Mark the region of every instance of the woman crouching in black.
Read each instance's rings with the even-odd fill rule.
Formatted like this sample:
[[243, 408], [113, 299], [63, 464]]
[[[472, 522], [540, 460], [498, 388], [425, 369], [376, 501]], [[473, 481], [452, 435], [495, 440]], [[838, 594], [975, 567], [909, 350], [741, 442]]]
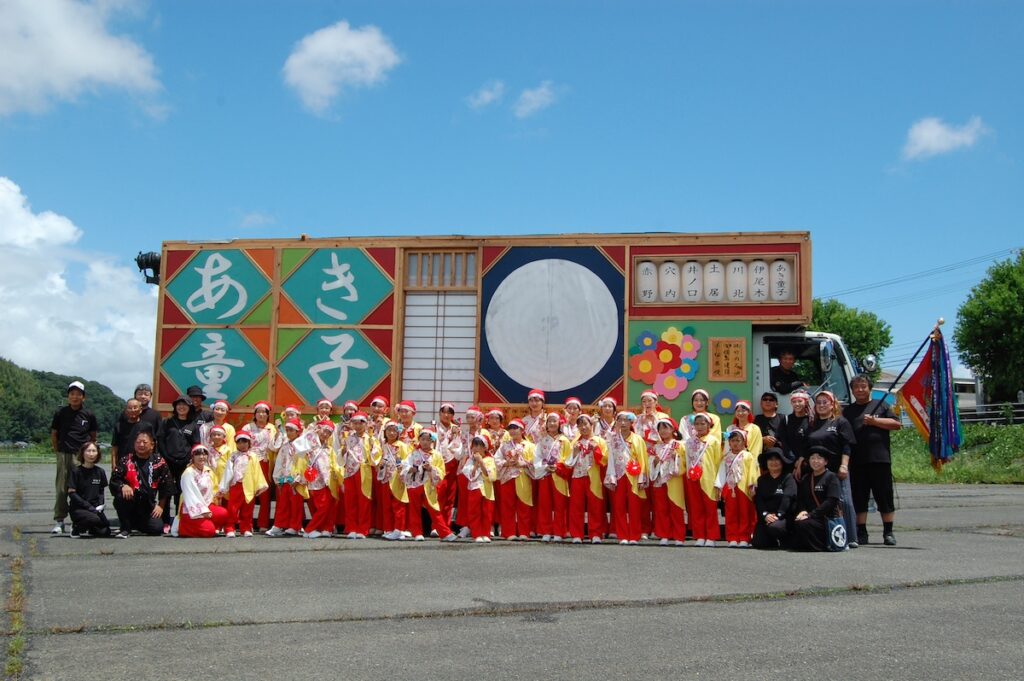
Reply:
[[828, 470], [826, 466], [829, 454], [828, 450], [819, 446], [810, 446], [808, 454], [808, 462], [810, 466], [810, 474], [803, 476], [798, 487], [797, 513], [793, 522], [791, 536], [792, 548], [799, 550], [818, 551], [829, 551], [828, 528], [828, 520], [836, 516], [840, 501], [840, 483], [836, 474]]
[[754, 500], [757, 513], [757, 520], [751, 545], [758, 549], [775, 549], [787, 544], [788, 522], [796, 503], [797, 485], [792, 475], [784, 470], [784, 457], [782, 448], [774, 447], [768, 449], [758, 457], [761, 470], [768, 470], [758, 478]]

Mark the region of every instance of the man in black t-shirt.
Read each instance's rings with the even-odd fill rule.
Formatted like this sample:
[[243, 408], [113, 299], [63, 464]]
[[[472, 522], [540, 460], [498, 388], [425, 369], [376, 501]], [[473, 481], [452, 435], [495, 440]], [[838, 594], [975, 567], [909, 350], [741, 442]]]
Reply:
[[51, 445], [55, 455], [56, 468], [55, 485], [56, 496], [54, 508], [54, 526], [51, 533], [58, 536], [65, 532], [64, 521], [68, 514], [68, 506], [67, 495], [69, 474], [74, 466], [74, 457], [84, 444], [97, 441], [98, 421], [92, 413], [84, 408], [85, 386], [81, 381], [74, 381], [69, 384], [67, 392], [68, 404], [55, 412], [51, 425]]
[[891, 460], [890, 432], [901, 428], [901, 423], [893, 410], [879, 400], [871, 400], [872, 382], [867, 375], [859, 375], [850, 382], [854, 402], [844, 408], [843, 415], [852, 425], [856, 440], [850, 460], [849, 472], [854, 507], [857, 515], [857, 542], [864, 545], [868, 542], [867, 515], [869, 493], [873, 495], [883, 522], [883, 540], [886, 545], [896, 545], [893, 529], [895, 507]]
[[149, 429], [155, 436], [158, 431], [161, 423], [161, 417], [159, 412], [150, 406], [153, 394], [152, 387], [148, 384], [143, 383], [136, 386], [134, 393], [134, 398], [140, 402], [140, 412], [139, 417], [142, 422], [147, 425]]
[[111, 459], [116, 462], [121, 456], [131, 451], [138, 433], [143, 431], [156, 432], [149, 423], [141, 419], [142, 407], [138, 399], [127, 400], [124, 412], [120, 415], [113, 429], [111, 443]]

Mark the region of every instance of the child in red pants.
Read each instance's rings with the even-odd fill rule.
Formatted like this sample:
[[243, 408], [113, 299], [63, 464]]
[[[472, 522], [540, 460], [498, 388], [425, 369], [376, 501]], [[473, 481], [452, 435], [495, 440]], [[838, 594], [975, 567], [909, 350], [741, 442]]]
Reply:
[[648, 448], [651, 453], [648, 494], [652, 497], [654, 532], [660, 539], [660, 545], [667, 546], [671, 540], [677, 546], [683, 546], [685, 541], [684, 504], [684, 491], [681, 473], [683, 454], [683, 444], [675, 421], [670, 417], [662, 415], [656, 419], [656, 432], [659, 439], [654, 445]]
[[303, 497], [294, 489], [305, 469], [304, 455], [318, 445], [319, 439], [312, 433], [304, 433], [301, 421], [297, 418], [291, 418], [283, 427], [283, 438], [279, 437], [273, 477], [277, 487], [277, 498], [274, 517], [274, 525], [266, 533], [267, 537], [297, 536], [302, 529], [302, 523], [304, 516]]
[[610, 490], [612, 505], [612, 523], [620, 544], [637, 545], [642, 533], [642, 520], [645, 509], [648, 458], [646, 445], [641, 437], [632, 430], [636, 417], [631, 411], [620, 411], [616, 417], [617, 432], [610, 433], [608, 440], [608, 463], [604, 480], [605, 487]]
[[475, 542], [482, 543], [490, 542], [493, 503], [494, 493], [494, 482], [497, 478], [497, 470], [490, 452], [491, 448], [490, 438], [487, 434], [481, 433], [473, 437], [470, 444], [471, 452], [464, 459], [459, 471], [459, 476], [465, 479], [465, 491], [461, 502], [460, 519], [470, 531], [470, 535]]
[[403, 464], [413, 449], [399, 438], [404, 428], [400, 422], [388, 420], [382, 427], [381, 453], [376, 470], [376, 485], [373, 492], [380, 492], [380, 496], [374, 499], [381, 509], [381, 528], [384, 532], [383, 538], [390, 541], [407, 539], [407, 511], [409, 498], [400, 473]]
[[210, 457], [210, 451], [205, 445], [197, 444], [192, 449], [192, 461], [182, 474], [181, 481], [182, 494], [181, 499], [181, 510], [175, 518], [171, 532], [172, 536], [204, 538], [211, 538], [226, 525], [228, 518], [227, 509], [215, 503], [219, 498], [212, 468], [208, 464]]
[[379, 443], [368, 430], [368, 415], [358, 410], [350, 419], [349, 426], [353, 429], [340, 443], [339, 457], [344, 479], [343, 499], [345, 506], [345, 527], [348, 539], [365, 539], [370, 532], [373, 506], [372, 500], [374, 475], [373, 466], [380, 462], [380, 448]]
[[573, 543], [583, 543], [585, 521], [592, 543], [602, 543], [606, 527], [605, 518], [605, 501], [602, 483], [601, 467], [607, 463], [608, 445], [604, 439], [592, 433], [593, 418], [581, 413], [577, 419], [578, 435], [572, 443], [569, 460], [563, 465], [556, 464], [556, 474], [569, 479], [570, 487], [568, 521], [568, 535]]
[[717, 505], [718, 494], [714, 485], [722, 458], [720, 441], [711, 431], [713, 420], [707, 413], [696, 413], [692, 418], [693, 434], [684, 441], [686, 461], [686, 469], [684, 473], [684, 498], [690, 529], [698, 547], [713, 547], [720, 536]]
[[227, 498], [227, 512], [228, 518], [226, 536], [230, 538], [235, 537], [235, 524], [245, 537], [253, 537], [253, 516], [256, 497], [266, 491], [268, 486], [257, 458], [251, 451], [251, 434], [244, 429], [235, 434], [236, 450], [226, 458], [225, 469], [220, 481], [220, 491], [222, 498]]
[[494, 456], [494, 461], [498, 471], [500, 492], [498, 501], [501, 536], [507, 540], [528, 540], [531, 532], [533, 511], [532, 482], [527, 471], [534, 466], [535, 444], [524, 440], [525, 427], [521, 419], [513, 419], [509, 424], [507, 430], [510, 439], [500, 444]]
[[418, 439], [418, 445], [402, 463], [401, 476], [409, 498], [407, 517], [408, 527], [415, 541], [424, 541], [420, 509], [425, 508], [438, 535], [444, 541], [455, 541], [457, 538], [441, 514], [437, 496], [437, 485], [443, 479], [445, 468], [443, 458], [434, 448], [437, 436], [433, 430], [427, 428], [420, 431]]
[[568, 533], [569, 487], [570, 483], [566, 477], [556, 474], [556, 468], [559, 463], [563, 464], [571, 457], [571, 442], [561, 431], [564, 418], [559, 414], [552, 412], [544, 417], [540, 433], [534, 436], [536, 447], [534, 465], [530, 470], [530, 474], [534, 479], [534, 529], [543, 542], [560, 541]]
[[756, 524], [756, 510], [753, 500], [756, 484], [759, 472], [756, 459], [746, 448], [746, 434], [743, 429], [732, 427], [726, 433], [729, 449], [723, 458], [716, 479], [715, 486], [719, 491], [725, 507], [725, 526], [726, 540], [730, 547], [748, 547]]
[[307, 539], [330, 538], [334, 527], [335, 509], [337, 489], [331, 489], [333, 466], [331, 447], [331, 440], [335, 426], [331, 420], [323, 419], [316, 424], [315, 431], [319, 445], [314, 447], [305, 455], [306, 466], [302, 473], [302, 483], [309, 495], [313, 511], [311, 520], [307, 525], [303, 534]]

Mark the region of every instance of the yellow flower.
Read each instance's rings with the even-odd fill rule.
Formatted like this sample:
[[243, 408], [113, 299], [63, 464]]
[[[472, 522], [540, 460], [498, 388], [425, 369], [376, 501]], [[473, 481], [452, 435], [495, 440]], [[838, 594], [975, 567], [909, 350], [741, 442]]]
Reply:
[[683, 337], [682, 331], [673, 326], [665, 330], [661, 335], [661, 340], [667, 343], [675, 345], [679, 345]]

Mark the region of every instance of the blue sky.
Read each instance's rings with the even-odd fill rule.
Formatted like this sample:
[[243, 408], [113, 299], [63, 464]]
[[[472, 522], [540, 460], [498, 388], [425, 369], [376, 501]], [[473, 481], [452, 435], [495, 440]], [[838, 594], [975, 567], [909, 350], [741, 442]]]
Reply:
[[941, 315], [951, 336], [957, 307], [993, 260], [1024, 244], [1018, 224], [1023, 202], [1024, 4], [1009, 2], [428, 2], [37, 2], [14, 0], [0, 4], [0, 42], [11, 59], [0, 59], [0, 228], [9, 255], [0, 257], [0, 302], [22, 310], [0, 335], [0, 353], [25, 365], [97, 376], [124, 392], [138, 374], [149, 376], [156, 300], [133, 271], [136, 251], [159, 249], [162, 240], [352, 235], [491, 234], [578, 232], [810, 230], [814, 244], [814, 293], [819, 296], [989, 255], [945, 273], [838, 298], [889, 320], [895, 335], [886, 365], [907, 357]]

